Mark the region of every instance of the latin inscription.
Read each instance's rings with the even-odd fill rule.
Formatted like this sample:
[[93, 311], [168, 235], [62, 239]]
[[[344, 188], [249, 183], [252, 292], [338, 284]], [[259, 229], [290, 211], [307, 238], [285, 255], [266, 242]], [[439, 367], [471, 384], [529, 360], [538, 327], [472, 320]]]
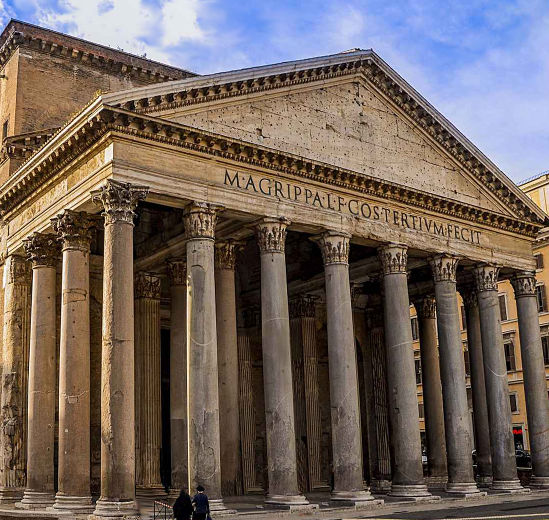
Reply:
[[238, 189], [284, 200], [304, 203], [310, 206], [349, 214], [355, 217], [370, 220], [384, 222], [391, 226], [423, 232], [447, 238], [454, 239], [476, 244], [480, 244], [480, 232], [470, 228], [454, 224], [437, 221], [429, 217], [401, 211], [396, 209], [354, 198], [345, 197], [321, 190], [305, 188], [292, 183], [279, 181], [266, 177], [254, 177], [249, 174], [225, 170], [224, 184]]

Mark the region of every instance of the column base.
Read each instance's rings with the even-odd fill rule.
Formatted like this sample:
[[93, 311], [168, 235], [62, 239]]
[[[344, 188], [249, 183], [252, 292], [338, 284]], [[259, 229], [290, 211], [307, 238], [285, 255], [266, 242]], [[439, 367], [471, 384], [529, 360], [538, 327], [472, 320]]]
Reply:
[[318, 509], [318, 505], [309, 503], [305, 496], [299, 495], [272, 495], [268, 494], [265, 503], [278, 509], [284, 509], [291, 512], [296, 511], [308, 511]]
[[448, 480], [447, 475], [442, 476], [431, 476], [425, 477], [425, 482], [429, 490], [439, 490], [443, 491], [447, 488]]
[[330, 498], [331, 504], [336, 507], [341, 506], [349, 506], [358, 509], [369, 507], [373, 505], [381, 505], [385, 502], [383, 500], [377, 499], [368, 491], [364, 490], [358, 491], [333, 491]]
[[24, 492], [24, 488], [14, 487], [0, 487], [0, 504], [7, 503], [17, 502], [21, 500]]
[[432, 495], [428, 490], [426, 484], [410, 485], [404, 485], [392, 484], [391, 489], [387, 496], [391, 498], [394, 498], [402, 500], [416, 501], [435, 500], [439, 500], [440, 497]]
[[529, 482], [528, 486], [533, 490], [542, 490], [549, 489], [549, 476], [541, 477], [536, 476], [532, 476]]
[[22, 498], [20, 502], [16, 503], [16, 508], [27, 509], [45, 509], [50, 507], [54, 504], [55, 498], [54, 494], [50, 492], [41, 492], [29, 490], [25, 490]]
[[488, 494], [485, 492], [481, 492], [478, 488], [475, 482], [467, 483], [450, 483], [450, 481], [447, 485], [445, 490], [447, 494], [457, 495], [463, 498], [482, 497]]
[[94, 508], [92, 503], [91, 496], [72, 496], [60, 493], [57, 493], [55, 497], [55, 501], [53, 505], [53, 509], [67, 511], [84, 514], [93, 512]]
[[113, 518], [134, 519], [138, 520], [140, 517], [135, 500], [124, 501], [110, 500], [101, 498], [97, 501], [94, 512], [89, 516], [89, 520], [100, 520], [104, 518]]
[[511, 480], [505, 481], [501, 481], [493, 480], [490, 490], [497, 493], [507, 493], [511, 494], [518, 493], [526, 493], [530, 492], [530, 489], [522, 487], [522, 486], [518, 478]]
[[492, 484], [493, 481], [492, 476], [478, 476], [476, 480], [477, 480], [477, 486], [480, 488], [490, 488]]

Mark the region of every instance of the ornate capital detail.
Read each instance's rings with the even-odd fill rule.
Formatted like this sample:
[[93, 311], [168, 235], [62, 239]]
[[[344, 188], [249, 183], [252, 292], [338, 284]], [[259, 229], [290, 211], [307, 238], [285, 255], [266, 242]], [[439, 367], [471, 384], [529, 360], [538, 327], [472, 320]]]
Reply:
[[439, 282], [448, 281], [456, 283], [456, 275], [459, 258], [451, 255], [438, 255], [429, 259], [429, 262], [432, 270], [435, 283]]
[[497, 291], [498, 276], [500, 267], [488, 264], [484, 264], [478, 266], [473, 269], [476, 285], [477, 291], [479, 292], [492, 290]]
[[511, 279], [511, 283], [513, 287], [515, 293], [515, 297], [518, 298], [528, 296], [535, 296], [536, 292], [536, 286], [535, 271], [522, 271], [516, 273]]
[[256, 225], [256, 235], [261, 254], [270, 253], [285, 253], [285, 243], [287, 232], [287, 228], [291, 221], [283, 217], [278, 218], [265, 218]]
[[381, 262], [384, 275], [395, 274], [399, 273], [406, 274], [407, 262], [407, 246], [396, 244], [388, 244], [390, 245], [383, 246], [378, 249], [378, 254]]
[[414, 306], [416, 310], [416, 313], [419, 319], [436, 319], [436, 302], [435, 298], [431, 295], [427, 295], [414, 301]]
[[41, 233], [35, 232], [23, 241], [28, 258], [32, 263], [33, 267], [45, 266], [50, 267], [55, 267], [58, 261], [59, 253], [59, 244], [57, 236], [51, 233]]
[[23, 256], [16, 254], [7, 256], [4, 266], [6, 283], [22, 285], [29, 285], [31, 282], [30, 269], [30, 265]]
[[85, 212], [78, 212], [65, 209], [62, 213], [51, 219], [52, 225], [62, 243], [63, 250], [68, 249], [76, 249], [85, 251], [89, 251], [91, 236], [91, 229], [93, 225], [93, 221], [89, 214]]
[[194, 202], [187, 208], [184, 218], [185, 232], [188, 239], [214, 239], [218, 212], [222, 210], [222, 206], [215, 204], [200, 202]]
[[103, 215], [105, 219], [105, 224], [111, 224], [117, 222], [125, 222], [133, 225], [133, 219], [135, 214], [135, 210], [139, 201], [145, 199], [150, 189], [145, 186], [139, 186], [109, 179], [102, 187], [91, 192], [92, 201], [103, 206], [104, 210]]
[[159, 276], [153, 273], [138, 272], [135, 277], [134, 287], [135, 293], [135, 298], [160, 299], [161, 293], [161, 280]]
[[314, 318], [315, 316], [316, 302], [319, 298], [316, 296], [303, 294], [289, 300], [289, 312], [290, 318]]
[[236, 265], [236, 253], [245, 245], [241, 242], [230, 239], [225, 241], [216, 242], [215, 247], [215, 268], [217, 269], [234, 270]]
[[477, 290], [475, 285], [471, 284], [467, 285], [459, 286], [458, 289], [463, 301], [466, 308], [474, 307], [478, 306], [478, 295]]
[[182, 258], [175, 258], [167, 261], [168, 278], [171, 286], [178, 285], [186, 285], [187, 281], [187, 270], [186, 259]]
[[326, 231], [314, 239], [320, 247], [324, 263], [325, 266], [335, 264], [341, 264], [348, 265], [350, 240], [351, 237], [350, 233], [330, 231]]

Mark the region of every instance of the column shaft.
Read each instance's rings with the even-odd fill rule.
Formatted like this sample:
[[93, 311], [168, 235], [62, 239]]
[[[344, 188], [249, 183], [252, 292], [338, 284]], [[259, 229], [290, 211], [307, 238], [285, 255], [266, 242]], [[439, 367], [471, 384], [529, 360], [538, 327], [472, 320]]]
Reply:
[[54, 501], [54, 440], [56, 384], [56, 265], [58, 258], [57, 236], [50, 234], [43, 234], [35, 233], [25, 241], [26, 250], [33, 267], [29, 361], [28, 422], [27, 459], [27, 484], [21, 505], [26, 508], [42, 508], [52, 505]]
[[431, 497], [424, 483], [423, 477], [421, 445], [414, 358], [412, 340], [406, 267], [407, 261], [407, 250], [405, 246], [391, 245], [380, 248], [380, 256], [383, 268], [383, 292], [389, 412], [394, 458], [393, 477], [390, 496], [415, 498]]
[[456, 288], [456, 272], [458, 259], [450, 256], [441, 255], [431, 259], [435, 286], [441, 379], [443, 394], [448, 474], [447, 492], [464, 495], [479, 493], [474, 478], [471, 455], [473, 445], [467, 400], [465, 370], [463, 358], [463, 348], [461, 340]]
[[493, 478], [492, 489], [500, 491], [515, 491], [521, 489], [517, 474], [508, 385], [508, 379], [505, 359], [497, 290], [498, 268], [490, 265], [483, 265], [474, 269], [477, 286], [481, 331], [487, 401], [488, 409]]
[[428, 473], [430, 477], [446, 480], [447, 476], [446, 445], [445, 440], [443, 403], [436, 324], [436, 303], [433, 297], [427, 296], [414, 303], [418, 317], [421, 362], [422, 372], [422, 382], [426, 437], [428, 464]]
[[536, 287], [535, 274], [531, 272], [523, 272], [516, 275], [512, 280], [516, 298], [519, 326], [521, 352], [527, 410], [528, 427], [532, 462], [532, 477], [530, 481], [530, 485], [537, 488], [549, 488], [549, 401], [547, 397], [546, 377], [541, 340], [536, 295]]

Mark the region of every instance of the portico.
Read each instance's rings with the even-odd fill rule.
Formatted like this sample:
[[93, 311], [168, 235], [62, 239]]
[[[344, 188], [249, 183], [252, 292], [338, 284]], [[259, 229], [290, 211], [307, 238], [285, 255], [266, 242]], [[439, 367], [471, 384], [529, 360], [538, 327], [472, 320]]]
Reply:
[[[4, 218], [4, 317], [3, 428], [0, 434], [0, 499], [21, 500], [21, 506], [90, 511], [98, 518], [136, 515], [136, 494], [166, 487], [205, 485], [214, 511], [228, 515], [224, 495], [263, 492], [269, 506], [295, 510], [310, 509], [308, 491], [330, 490], [333, 503], [367, 508], [384, 480], [391, 480], [388, 499], [434, 500], [423, 471], [410, 317], [411, 302], [418, 308], [425, 383], [430, 475], [446, 482], [447, 493], [474, 497], [493, 474], [492, 490], [523, 493], [516, 471], [501, 329], [494, 299], [497, 279], [512, 278], [517, 298], [531, 429], [535, 487], [549, 486], [548, 402], [546, 398], [534, 293], [532, 244], [546, 217], [501, 172], [372, 52], [363, 51], [176, 82], [98, 97], [23, 165], [0, 190], [0, 205]], [[477, 445], [484, 458], [480, 480], [472, 466], [473, 430], [469, 419], [456, 293], [466, 291], [471, 342], [475, 350], [475, 420]], [[25, 425], [20, 396], [27, 393], [24, 367], [27, 344], [21, 301], [29, 286], [32, 266], [28, 411], [37, 407], [35, 389], [45, 393], [44, 410]], [[90, 264], [102, 265], [101, 317], [90, 312]], [[54, 438], [37, 436], [58, 427], [60, 448], [58, 483], [52, 486]], [[90, 394], [101, 391], [101, 427], [90, 422]], [[60, 342], [57, 391], [51, 358], [55, 342]], [[51, 396], [57, 393], [63, 415], [56, 426]], [[27, 463], [20, 451], [23, 426], [29, 438]], [[89, 476], [100, 463], [100, 489], [94, 489]], [[101, 346], [89, 338], [102, 327]], [[43, 374], [34, 367], [38, 359], [50, 368]], [[167, 390], [163, 392], [163, 368], [168, 367]], [[100, 454], [89, 447], [100, 436]], [[54, 333], [56, 315], [60, 315], [60, 332]]]

